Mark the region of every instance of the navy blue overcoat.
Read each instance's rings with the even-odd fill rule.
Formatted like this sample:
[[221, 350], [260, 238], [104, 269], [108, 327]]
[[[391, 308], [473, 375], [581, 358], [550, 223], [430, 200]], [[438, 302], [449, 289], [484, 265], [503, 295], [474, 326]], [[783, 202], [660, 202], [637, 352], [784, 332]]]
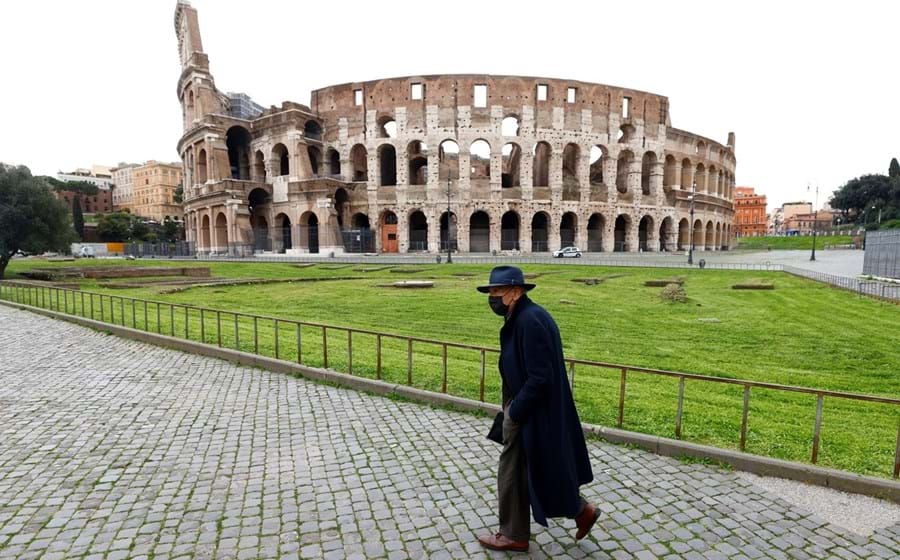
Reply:
[[594, 480], [582, 429], [567, 377], [560, 334], [556, 323], [547, 311], [523, 295], [516, 303], [500, 332], [501, 357], [499, 365], [504, 387], [504, 404], [511, 399], [508, 412], [511, 421], [522, 425], [520, 431], [527, 460], [530, 501], [535, 521], [547, 527], [547, 517], [572, 517], [580, 512], [579, 487]]

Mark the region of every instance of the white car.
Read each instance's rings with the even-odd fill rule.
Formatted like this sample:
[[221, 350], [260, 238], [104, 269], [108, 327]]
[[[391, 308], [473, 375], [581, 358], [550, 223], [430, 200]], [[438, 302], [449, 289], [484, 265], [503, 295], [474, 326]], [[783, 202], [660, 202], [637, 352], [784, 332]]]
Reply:
[[569, 246], [553, 252], [553, 258], [580, 258], [582, 254], [579, 248], [573, 246]]

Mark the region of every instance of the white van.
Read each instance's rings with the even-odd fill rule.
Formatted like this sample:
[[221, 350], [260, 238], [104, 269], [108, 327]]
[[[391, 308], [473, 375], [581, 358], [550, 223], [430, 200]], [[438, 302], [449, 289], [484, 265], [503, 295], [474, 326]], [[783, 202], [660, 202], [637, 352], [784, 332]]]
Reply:
[[87, 245], [83, 245], [80, 249], [78, 255], [83, 258], [95, 258], [95, 249], [91, 246]]

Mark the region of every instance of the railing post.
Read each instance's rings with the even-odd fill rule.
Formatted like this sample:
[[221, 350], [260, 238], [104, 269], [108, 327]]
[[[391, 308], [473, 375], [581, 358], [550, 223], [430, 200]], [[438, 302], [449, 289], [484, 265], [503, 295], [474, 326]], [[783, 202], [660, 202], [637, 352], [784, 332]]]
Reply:
[[275, 360], [279, 359], [279, 323], [278, 319], [273, 319], [274, 331], [274, 346]]
[[[68, 302], [67, 291], [63, 290], [63, 294], [64, 308], [63, 312], [68, 314]], [[20, 288], [19, 286], [19, 295], [20, 303], [23, 303], [22, 290], [21, 286]], [[112, 304], [111, 306], [111, 313], [112, 311]]]
[[136, 300], [132, 298], [131, 302], [132, 314], [132, 328], [136, 328]]
[[682, 425], [683, 405], [685, 384], [685, 380], [684, 376], [680, 376], [679, 381], [678, 399], [677, 404], [676, 419], [675, 434], [677, 439], [681, 439], [682, 433]]
[[741, 429], [740, 450], [745, 452], [747, 435], [748, 417], [750, 390], [750, 385], [745, 385], [743, 395], [743, 405]]
[[203, 307], [200, 308], [201, 332], [201, 343], [206, 343], [205, 338], [205, 312]]
[[626, 386], [626, 376], [627, 368], [621, 368], [620, 381], [619, 401], [617, 426], [621, 429], [623, 425], [624, 413], [625, 394]]
[[822, 416], [823, 402], [824, 397], [821, 393], [817, 394], [816, 414], [813, 438], [813, 445], [811, 462], [815, 464], [817, 463], [819, 448], [820, 432]]
[[893, 478], [896, 479], [900, 478], [900, 422], [898, 422], [898, 428], [897, 441], [896, 445], [894, 466], [893, 473]]
[[408, 363], [407, 381], [409, 386], [413, 385], [412, 384], [412, 376], [413, 358], [412, 349], [413, 343], [411, 338], [407, 339]]
[[348, 359], [348, 372], [351, 376], [353, 372], [352, 365], [352, 330], [347, 328]]
[[148, 306], [147, 302], [145, 299], [143, 302], [143, 311], [144, 317], [143, 330], [149, 332]]
[[574, 390], [575, 370], [575, 362], [574, 360], [570, 360], [570, 389], [572, 393], [574, 399]]
[[161, 307], [159, 302], [157, 302], [156, 305], [157, 333], [161, 335]]
[[240, 352], [239, 329], [239, 318], [237, 313], [235, 313], [234, 316], [235, 343], [235, 349]]
[[253, 318], [253, 324], [254, 346], [254, 353], [258, 355], [259, 354], [258, 337], [258, 317], [254, 315]]
[[186, 305], [184, 308], [185, 325], [184, 330], [185, 328], [185, 339], [189, 341], [189, 309]]
[[442, 365], [443, 369], [442, 380], [442, 393], [447, 393], [447, 379], [448, 375], [447, 354], [447, 345], [443, 343], [442, 348]]
[[380, 380], [382, 379], [382, 356], [381, 343], [382, 341], [380, 333], [376, 337], [376, 353], [377, 357], [376, 372], [377, 379]]
[[216, 312], [217, 330], [217, 343], [220, 348], [222, 346], [221, 327], [221, 311], [217, 310]]
[[[84, 298], [84, 294], [83, 290], [80, 294], [81, 304], [81, 316], [86, 316], [85, 309]], [[34, 298], [37, 299], [37, 297]]]
[[302, 364], [302, 340], [301, 327], [301, 323], [298, 322], [296, 325], [297, 349], [297, 362]]
[[[99, 294], [100, 313], [101, 317], [101, 322], [105, 322], [105, 308], [103, 300], [103, 294]], [[57, 311], [59, 306], [59, 302], [58, 291], [57, 292]]]
[[324, 369], [328, 369], [328, 364], [327, 341], [327, 327], [323, 325], [322, 328], [323, 350], [323, 365]]
[[484, 403], [485, 397], [485, 387], [486, 361], [485, 350], [481, 348], [480, 355], [480, 359], [481, 372], [480, 379], [480, 401]]
[[[89, 297], [90, 301], [90, 309], [91, 317], [92, 321], [95, 317], [94, 312], [94, 295], [92, 292]], [[52, 306], [52, 295], [50, 299], [51, 303], [51, 308]]]
[[174, 306], [171, 304], [169, 304], [170, 314], [170, 336], [174, 337]]

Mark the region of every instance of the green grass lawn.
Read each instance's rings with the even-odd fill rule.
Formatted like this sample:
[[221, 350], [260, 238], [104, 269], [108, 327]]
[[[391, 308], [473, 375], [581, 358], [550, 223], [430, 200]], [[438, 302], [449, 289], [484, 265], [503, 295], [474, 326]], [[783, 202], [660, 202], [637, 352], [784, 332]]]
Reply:
[[[812, 248], [813, 242], [812, 236], [769, 236], [765, 237], [743, 237], [737, 239], [737, 249], [763, 250], [769, 249], [776, 250], [808, 250]], [[816, 248], [823, 248], [827, 246], [848, 245], [853, 244], [854, 237], [847, 235], [826, 236], [820, 235], [816, 237]]]
[[[525, 272], [539, 274], [532, 297], [552, 313], [559, 324], [567, 357], [726, 377], [895, 397], [900, 396], [900, 354], [897, 350], [900, 308], [778, 272], [651, 269], [528, 264]], [[159, 294], [156, 287], [110, 290], [95, 281], [82, 281], [84, 290], [405, 335], [496, 347], [500, 322], [474, 287], [486, 280], [490, 265], [405, 265], [423, 271], [413, 274], [356, 271], [360, 264], [336, 269], [327, 264], [299, 268], [288, 264], [252, 263], [207, 263], [214, 276], [244, 278], [346, 278], [336, 280], [190, 289], [181, 293]], [[879, 476], [891, 475], [900, 409], [886, 405], [858, 403], [825, 398], [819, 464]], [[809, 462], [816, 397], [756, 389], [751, 392], [747, 452]], [[739, 444], [742, 398], [742, 387], [690, 381], [686, 382], [683, 439], [732, 449]], [[678, 380], [629, 372], [623, 428], [673, 438]], [[582, 420], [605, 425], [616, 424], [619, 370], [576, 367], [575, 394]], [[451, 349], [448, 353], [448, 391], [465, 397], [479, 398], [481, 357], [478, 351]], [[415, 386], [440, 391], [442, 382], [441, 347], [415, 343], [412, 378]], [[382, 338], [382, 376], [389, 381], [406, 383], [408, 370], [406, 341]], [[375, 336], [355, 335], [352, 340], [353, 375], [376, 376]], [[645, 280], [684, 276], [688, 304], [666, 303], [659, 298], [660, 288], [643, 287]], [[221, 330], [214, 314], [207, 314], [202, 334], [207, 342], [235, 346], [234, 317], [222, 315]], [[327, 340], [329, 367], [342, 371], [349, 369], [347, 333], [330, 329]], [[301, 328], [302, 361], [313, 366], [323, 365], [321, 329]], [[185, 320], [181, 309], [171, 317], [163, 306], [158, 325], [155, 307], [147, 308], [148, 328], [184, 333]], [[297, 334], [294, 325], [279, 324], [278, 352], [281, 358], [297, 358]], [[495, 354], [487, 353], [486, 397], [495, 403], [500, 396]], [[273, 356], [275, 347], [273, 322], [259, 321], [259, 351]], [[400, 290], [377, 285], [404, 279], [434, 279], [433, 289]], [[253, 351], [253, 321], [245, 317], [238, 321], [240, 348]], [[116, 321], [124, 309], [126, 323], [144, 324], [144, 309], [115, 303]], [[756, 279], [774, 282], [774, 291], [731, 290], [731, 285]], [[166, 261], [96, 261], [113, 265], [184, 266], [192, 263]], [[186, 324], [193, 340], [201, 339], [199, 314], [191, 313]], [[7, 277], [36, 264], [32, 261], [13, 261]], [[592, 287], [572, 279], [617, 276]]]

